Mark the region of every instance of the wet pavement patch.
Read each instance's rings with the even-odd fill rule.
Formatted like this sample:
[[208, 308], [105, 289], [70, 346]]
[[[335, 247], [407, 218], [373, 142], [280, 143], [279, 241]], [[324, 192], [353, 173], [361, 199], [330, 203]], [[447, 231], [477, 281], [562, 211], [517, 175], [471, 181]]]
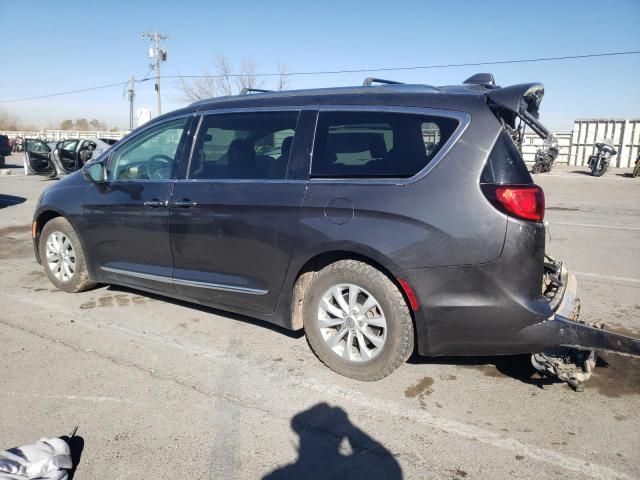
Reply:
[[97, 300], [93, 298], [79, 305], [81, 309], [90, 309], [98, 307], [112, 307], [116, 305], [119, 307], [125, 307], [132, 304], [139, 305], [153, 300], [137, 295], [119, 294], [111, 295], [107, 294], [100, 297]]
[[11, 226], [0, 228], [0, 236], [5, 237], [10, 237], [17, 234], [30, 234], [31, 230], [31, 225], [28, 224], [26, 225]]
[[469, 474], [465, 471], [459, 468], [452, 470], [449, 471], [452, 473], [454, 477], [452, 478], [466, 478], [468, 475]]
[[414, 385], [409, 387], [405, 391], [405, 397], [410, 398], [414, 398], [420, 395], [424, 394], [428, 395], [432, 393], [431, 387], [433, 386], [434, 380], [430, 377], [425, 377]]
[[430, 377], [425, 377], [419, 381], [415, 384], [409, 387], [405, 391], [405, 397], [410, 398], [418, 398], [420, 406], [420, 408], [425, 409], [427, 405], [426, 400], [426, 396], [430, 395], [434, 391], [430, 388], [434, 385], [434, 380]]
[[546, 207], [546, 210], [557, 211], [580, 211], [580, 209], [579, 208], [565, 207]]
[[18, 258], [32, 257], [34, 254], [32, 243], [30, 238], [12, 238], [9, 236], [4, 236], [0, 234], [0, 259], [10, 259], [12, 260]]
[[[633, 357], [606, 352], [602, 352], [598, 354], [598, 361], [595, 369], [590, 379], [585, 383], [586, 389], [596, 389], [602, 395], [612, 398], [617, 398], [628, 395], [640, 395], [640, 359]], [[604, 329], [609, 331], [636, 338], [640, 336], [637, 329], [615, 324], [605, 324]]]
[[640, 395], [640, 359], [611, 353], [601, 353], [599, 356], [599, 361], [590, 379], [585, 384], [587, 390], [591, 390], [595, 389], [601, 394], [607, 397], [613, 398], [617, 398], [628, 395]]

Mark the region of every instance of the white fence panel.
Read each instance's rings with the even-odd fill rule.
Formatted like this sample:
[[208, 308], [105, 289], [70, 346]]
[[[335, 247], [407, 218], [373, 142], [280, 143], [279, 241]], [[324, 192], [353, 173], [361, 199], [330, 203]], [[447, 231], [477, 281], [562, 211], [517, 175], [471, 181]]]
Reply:
[[17, 137], [39, 139], [49, 141], [57, 141], [74, 138], [106, 138], [118, 140], [128, 133], [124, 131], [113, 132], [109, 131], [82, 131], [60, 130], [41, 130], [39, 131], [0, 131], [0, 134], [9, 136], [10, 138]]
[[596, 152], [595, 143], [610, 140], [618, 153], [613, 159], [612, 166], [623, 168], [628, 168], [634, 166], [640, 146], [640, 119], [623, 120], [615, 119], [580, 119], [575, 121], [573, 132], [569, 164], [581, 166], [586, 164], [590, 155]]

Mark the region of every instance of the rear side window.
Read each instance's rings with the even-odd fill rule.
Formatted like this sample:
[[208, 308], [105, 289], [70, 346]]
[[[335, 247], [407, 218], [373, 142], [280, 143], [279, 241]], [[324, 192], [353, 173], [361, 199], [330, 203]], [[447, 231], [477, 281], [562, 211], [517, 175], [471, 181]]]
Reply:
[[481, 183], [486, 184], [528, 184], [533, 183], [531, 176], [527, 169], [526, 165], [518, 149], [506, 131], [502, 130], [491, 152], [481, 176]]
[[453, 133], [458, 125], [457, 119], [412, 114], [379, 112], [322, 112], [319, 117], [311, 172], [311, 176], [317, 178], [376, 178], [385, 177], [404, 178], [411, 177], [424, 168], [438, 152]]
[[189, 178], [214, 180], [221, 179], [285, 179], [289, 158], [292, 148], [299, 112], [295, 111], [285, 111], [283, 112], [255, 112], [206, 115], [203, 119], [190, 167]]

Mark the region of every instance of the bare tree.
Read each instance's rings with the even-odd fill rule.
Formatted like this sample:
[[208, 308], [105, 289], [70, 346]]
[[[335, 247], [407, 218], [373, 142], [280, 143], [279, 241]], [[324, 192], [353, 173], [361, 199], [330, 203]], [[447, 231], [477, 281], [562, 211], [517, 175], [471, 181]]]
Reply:
[[259, 88], [263, 85], [263, 81], [258, 79], [255, 62], [251, 61], [245, 61], [241, 64], [240, 73], [235, 77], [234, 77], [237, 89], [239, 92], [245, 89]]
[[215, 84], [218, 95], [225, 96], [233, 95], [233, 91], [231, 83], [231, 79], [232, 69], [228, 59], [223, 55], [218, 55], [216, 62], [217, 76]]
[[[227, 96], [239, 93], [244, 89], [259, 88], [263, 85], [263, 81], [259, 79], [256, 69], [256, 64], [252, 61], [243, 61], [238, 72], [234, 73], [232, 65], [226, 56], [220, 55], [216, 58], [215, 67], [215, 73], [204, 70], [201, 77], [192, 79], [181, 77], [176, 87], [182, 92], [180, 99], [186, 101], [196, 101], [217, 96]], [[286, 66], [278, 65], [281, 76], [279, 83], [279, 90], [287, 87]]]
[[277, 90], [282, 91], [287, 89], [289, 85], [289, 79], [288, 75], [290, 70], [286, 64], [279, 63], [277, 66], [279, 76], [278, 77]]
[[192, 81], [188, 81], [182, 77], [180, 78], [178, 87], [182, 93], [181, 100], [192, 102], [201, 100], [215, 96], [216, 90], [216, 78], [211, 75], [206, 71], [202, 71], [202, 78], [196, 78]]
[[3, 109], [0, 109], [0, 130], [18, 130], [22, 129], [23, 125], [21, 120], [15, 115]]

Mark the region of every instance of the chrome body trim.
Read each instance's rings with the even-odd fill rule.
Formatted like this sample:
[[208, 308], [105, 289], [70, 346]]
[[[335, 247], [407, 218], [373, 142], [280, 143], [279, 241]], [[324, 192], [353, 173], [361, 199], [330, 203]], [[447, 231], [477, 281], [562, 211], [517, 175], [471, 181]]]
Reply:
[[128, 276], [148, 280], [177, 285], [224, 291], [254, 295], [264, 295], [268, 293], [268, 290], [219, 284], [181, 279], [151, 274], [144, 273], [109, 267], [101, 266], [100, 269], [106, 272]]

